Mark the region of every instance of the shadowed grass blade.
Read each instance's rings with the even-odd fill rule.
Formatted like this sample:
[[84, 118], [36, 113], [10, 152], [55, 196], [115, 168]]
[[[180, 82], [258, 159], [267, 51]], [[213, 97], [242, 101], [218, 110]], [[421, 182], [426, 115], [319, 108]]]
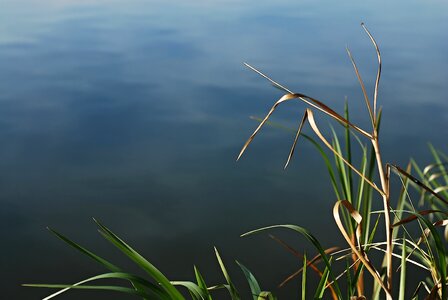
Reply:
[[[103, 289], [124, 292], [129, 294], [141, 296], [150, 299], [156, 296], [160, 299], [171, 300], [171, 299], [167, 293], [159, 287], [151, 283], [140, 277], [131, 274], [120, 272], [114, 272], [112, 273], [107, 273], [91, 277], [71, 285], [51, 284], [24, 284], [23, 286], [33, 287], [54, 288], [61, 288], [63, 289], [46, 297], [42, 300], [48, 300], [66, 292], [71, 289]], [[138, 283], [138, 284], [147, 288], [151, 291], [151, 295], [144, 290], [136, 290], [128, 288], [117, 286], [86, 286], [83, 284], [94, 281], [100, 280], [103, 279], [122, 279], [127, 280]]]
[[[261, 228], [242, 234], [241, 237], [243, 237], [254, 234], [259, 232], [276, 228], [284, 228], [292, 230], [299, 233], [304, 236], [307, 240], [311, 242], [313, 246], [317, 249], [321, 256], [325, 264], [329, 268], [330, 272], [330, 278], [334, 281], [335, 275], [331, 269], [330, 261], [325, 251], [319, 242], [309, 231], [302, 227], [294, 225], [284, 224], [286, 225], [275, 225]], [[338, 297], [342, 298], [341, 291], [336, 281], [333, 286]]]
[[[65, 236], [52, 229], [48, 227], [47, 228], [48, 230], [57, 237], [72, 247], [79, 251], [83, 254], [87, 256], [96, 261], [108, 269], [113, 272], [122, 272], [122, 270], [118, 267], [111, 263], [105, 259], [97, 255], [85, 248], [76, 243]], [[139, 290], [140, 291], [144, 291], [142, 287], [137, 283], [131, 281], [131, 282], [135, 289]]]
[[237, 261], [236, 262], [242, 270], [245, 276], [248, 283], [254, 300], [257, 300], [258, 298], [261, 293], [261, 289], [255, 277], [250, 271], [249, 269], [248, 269], [242, 264]]

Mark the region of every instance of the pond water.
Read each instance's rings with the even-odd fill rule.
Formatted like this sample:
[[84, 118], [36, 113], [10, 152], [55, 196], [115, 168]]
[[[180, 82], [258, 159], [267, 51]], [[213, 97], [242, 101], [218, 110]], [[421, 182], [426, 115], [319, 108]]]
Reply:
[[[113, 260], [134, 268], [97, 234], [92, 217], [99, 219], [153, 262], [173, 280], [193, 279], [193, 265], [197, 265], [210, 283], [222, 282], [212, 248], [217, 245], [237, 282], [245, 289], [242, 275], [233, 262], [236, 258], [252, 270], [266, 289], [273, 289], [278, 282], [298, 268], [297, 260], [264, 235], [240, 239], [239, 234], [265, 225], [289, 223], [306, 226], [329, 246], [340, 241], [331, 213], [334, 198], [322, 160], [307, 141], [300, 142], [290, 168], [284, 172], [283, 167], [294, 133], [267, 127], [257, 138], [239, 163], [235, 162], [236, 154], [257, 124], [248, 116], [263, 116], [282, 93], [241, 64], [248, 61], [291, 89], [319, 98], [342, 113], [345, 96], [350, 105], [353, 122], [367, 128], [369, 124], [361, 92], [345, 50], [347, 44], [354, 55], [370, 93], [375, 79], [376, 59], [374, 49], [359, 23], [364, 20], [382, 49], [383, 72], [378, 103], [384, 107], [382, 146], [385, 160], [405, 165], [410, 156], [425, 164], [430, 160], [427, 142], [446, 152], [448, 112], [448, 4], [444, 1], [258, 1], [203, 1], [1, 0], [0, 7], [0, 169], [1, 294], [6, 299], [35, 299], [50, 292], [19, 287], [25, 282], [71, 283], [104, 270], [54, 238], [45, 228], [49, 226]], [[294, 128], [303, 112], [304, 104], [288, 103], [279, 109], [273, 120]], [[301, 237], [287, 236], [296, 249], [310, 249]], [[296, 295], [296, 285], [292, 284], [277, 292], [281, 295]], [[95, 299], [124, 299], [120, 296], [95, 293]], [[64, 299], [76, 299], [87, 294], [73, 292]], [[318, 118], [324, 128], [328, 118]]]

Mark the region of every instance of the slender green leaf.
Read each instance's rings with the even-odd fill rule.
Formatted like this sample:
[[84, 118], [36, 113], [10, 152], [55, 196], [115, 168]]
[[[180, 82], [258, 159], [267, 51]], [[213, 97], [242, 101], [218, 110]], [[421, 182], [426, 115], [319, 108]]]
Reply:
[[219, 264], [223, 274], [228, 284], [229, 288], [229, 292], [232, 298], [232, 300], [236, 300], [240, 299], [240, 297], [236, 288], [232, 282], [228, 273], [223, 262], [219, 253], [216, 247], [215, 248], [215, 253]]
[[250, 270], [245, 267], [244, 265], [237, 261], [236, 262], [242, 270], [245, 276], [248, 283], [254, 300], [257, 300], [261, 292], [261, 289], [255, 277], [250, 271]]

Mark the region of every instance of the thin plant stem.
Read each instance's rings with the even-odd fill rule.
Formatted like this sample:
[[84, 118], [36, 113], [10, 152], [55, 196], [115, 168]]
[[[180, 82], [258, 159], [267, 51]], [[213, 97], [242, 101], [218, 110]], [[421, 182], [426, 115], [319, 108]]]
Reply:
[[[383, 166], [381, 154], [379, 146], [378, 134], [376, 129], [374, 129], [372, 143], [375, 153], [379, 175], [383, 191], [382, 197], [383, 199], [384, 212], [386, 233], [386, 253], [387, 283], [387, 288], [391, 293], [392, 285], [392, 276], [393, 272], [392, 267], [392, 236], [392, 230], [390, 216], [390, 210], [389, 201], [390, 195], [389, 188], [390, 180], [384, 171]], [[390, 292], [387, 296], [387, 300], [392, 300]]]

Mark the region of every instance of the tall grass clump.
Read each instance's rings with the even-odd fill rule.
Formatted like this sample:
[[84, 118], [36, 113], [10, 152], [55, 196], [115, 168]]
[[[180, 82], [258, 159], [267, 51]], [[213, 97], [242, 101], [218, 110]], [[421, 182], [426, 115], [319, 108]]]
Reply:
[[[448, 190], [447, 156], [431, 147], [435, 163], [422, 169], [413, 159], [405, 168], [384, 161], [380, 147], [380, 127], [382, 110], [378, 106], [378, 97], [381, 74], [381, 54], [375, 39], [366, 27], [361, 25], [376, 50], [378, 65], [372, 97], [368, 95], [366, 88], [351, 52], [347, 51], [362, 91], [370, 128], [363, 128], [351, 122], [347, 103], [344, 113], [340, 114], [323, 102], [312, 97], [292, 91], [250, 65], [245, 65], [266, 79], [284, 93], [273, 105], [264, 118], [254, 118], [259, 124], [243, 146], [237, 158], [239, 160], [262, 128], [267, 125], [278, 126], [269, 119], [280, 104], [293, 100], [304, 102], [307, 106], [299, 123], [284, 168], [290, 164], [299, 139], [305, 139], [313, 144], [324, 160], [336, 198], [333, 210], [335, 225], [345, 241], [345, 245], [326, 248], [308, 229], [292, 224], [274, 225], [253, 230], [242, 235], [246, 236], [278, 228], [285, 229], [298, 233], [311, 243], [316, 251], [314, 256], [302, 254], [288, 245], [288, 243], [271, 235], [273, 239], [302, 260], [300, 269], [286, 278], [281, 286], [294, 279], [301, 281], [300, 299], [370, 299], [447, 299], [447, 260], [446, 241], [439, 229], [447, 226]], [[146, 278], [124, 271], [119, 267], [55, 231], [50, 229], [56, 236], [75, 249], [103, 266], [108, 272], [86, 279], [74, 284], [28, 284], [28, 286], [60, 289], [44, 299], [50, 299], [72, 289], [90, 289], [120, 292], [146, 299], [187, 299], [214, 299], [214, 290], [227, 289], [230, 299], [237, 300], [242, 298], [231, 278], [219, 253], [215, 250], [217, 260], [223, 275], [223, 282], [208, 286], [198, 269], [194, 267], [195, 281], [171, 281], [152, 264], [100, 222], [95, 221], [102, 236], [146, 272]], [[272, 292], [262, 290], [255, 277], [247, 267], [237, 262], [247, 280], [253, 300], [276, 299]], [[330, 138], [325, 136], [315, 117], [316, 113], [322, 113], [337, 122], [342, 128], [344, 139], [339, 138], [336, 130], [332, 129]], [[125, 284], [97, 285], [97, 280], [121, 279]], [[409, 272], [411, 268], [420, 270], [413, 274], [418, 283], [411, 287]], [[315, 286], [309, 284], [312, 272], [316, 274], [318, 279]], [[315, 137], [302, 133], [307, 124]], [[391, 192], [395, 183], [400, 183], [397, 195]], [[354, 159], [353, 154], [360, 152], [360, 159]], [[413, 202], [416, 193], [419, 200], [417, 204]], [[382, 208], [375, 211], [378, 202]]]

